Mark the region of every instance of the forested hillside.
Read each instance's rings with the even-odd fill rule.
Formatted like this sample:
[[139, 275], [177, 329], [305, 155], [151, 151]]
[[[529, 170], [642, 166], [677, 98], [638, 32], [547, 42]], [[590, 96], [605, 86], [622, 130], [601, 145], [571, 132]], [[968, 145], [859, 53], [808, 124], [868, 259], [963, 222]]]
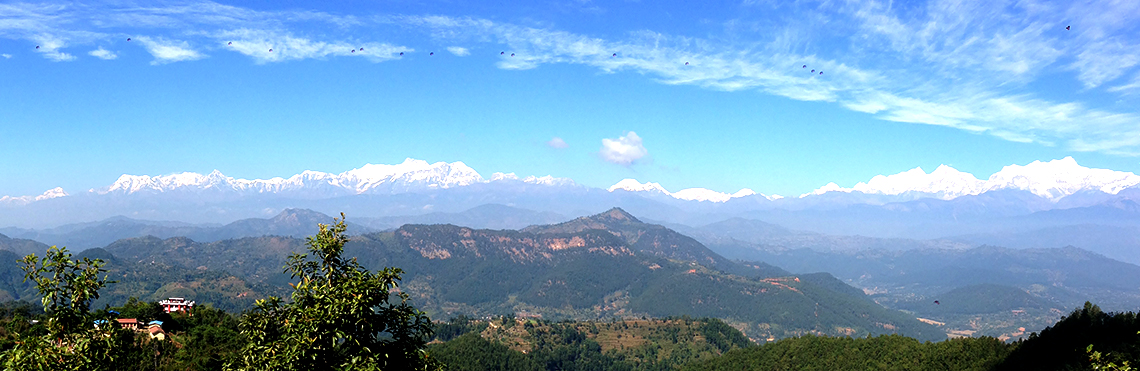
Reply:
[[[400, 267], [407, 271], [402, 288], [422, 308], [437, 316], [471, 315], [476, 316], [527, 313], [553, 320], [687, 315], [722, 318], [743, 330], [751, 338], [765, 341], [808, 333], [839, 335], [855, 335], [900, 333], [926, 340], [944, 339], [944, 332], [904, 314], [881, 307], [859, 291], [826, 274], [796, 275], [762, 263], [739, 264], [726, 260], [694, 240], [661, 226], [643, 223], [618, 208], [605, 213], [557, 225], [532, 227], [522, 231], [474, 229], [450, 225], [406, 225], [392, 232], [364, 234], [352, 238], [345, 251], [369, 268]], [[286, 286], [290, 279], [279, 270], [288, 254], [303, 249], [303, 240], [286, 237], [254, 237], [203, 243], [184, 238], [161, 239], [148, 237], [117, 241], [105, 250], [124, 261], [147, 262], [194, 270], [228, 272], [249, 283], [253, 295], [269, 293]]]

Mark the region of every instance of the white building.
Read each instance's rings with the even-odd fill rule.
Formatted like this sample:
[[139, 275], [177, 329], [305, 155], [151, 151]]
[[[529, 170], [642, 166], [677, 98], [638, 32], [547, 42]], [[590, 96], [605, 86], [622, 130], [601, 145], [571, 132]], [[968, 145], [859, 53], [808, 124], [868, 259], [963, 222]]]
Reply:
[[169, 298], [169, 299], [160, 301], [159, 303], [163, 308], [166, 313], [177, 312], [187, 312], [195, 305], [195, 301], [189, 301], [184, 298]]

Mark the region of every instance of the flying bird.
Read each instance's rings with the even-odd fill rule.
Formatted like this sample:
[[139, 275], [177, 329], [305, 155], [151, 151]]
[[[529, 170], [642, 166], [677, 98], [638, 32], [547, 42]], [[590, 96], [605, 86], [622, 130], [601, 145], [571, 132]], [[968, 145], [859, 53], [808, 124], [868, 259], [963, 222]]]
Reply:
[[818, 74], [822, 75], [823, 73], [823, 71], [819, 71], [821, 72]]
[[685, 62], [685, 65], [689, 65], [689, 62]]
[[127, 38], [127, 41], [131, 41], [131, 38]]
[[429, 55], [429, 56], [433, 56], [434, 54], [434, 52], [430, 52]]
[[349, 52], [352, 53], [353, 53], [357, 50], [354, 49]]
[[515, 56], [515, 53], [513, 53], [512, 52], [511, 57]]
[[273, 52], [273, 49], [269, 49], [269, 52]]
[[1066, 26], [1066, 30], [1071, 30], [1071, 26]]
[[38, 45], [37, 44], [36, 49], [40, 49], [40, 46]]
[[359, 47], [359, 51], [363, 51], [364, 50], [362, 46], [360, 49]]
[[617, 53], [613, 53], [612, 57], [616, 57], [617, 55]]
[[505, 55], [505, 52], [502, 52], [501, 50], [500, 55]]
[[806, 64], [802, 66], [802, 68], [806, 68]]
[[940, 302], [937, 300], [936, 300], [933, 302], [937, 305], [940, 305]]
[[228, 45], [232, 45], [232, 42], [228, 42]]
[[402, 56], [404, 55], [404, 52], [400, 52], [399, 55]]
[[814, 73], [816, 71], [814, 69], [810, 71], [810, 73]]

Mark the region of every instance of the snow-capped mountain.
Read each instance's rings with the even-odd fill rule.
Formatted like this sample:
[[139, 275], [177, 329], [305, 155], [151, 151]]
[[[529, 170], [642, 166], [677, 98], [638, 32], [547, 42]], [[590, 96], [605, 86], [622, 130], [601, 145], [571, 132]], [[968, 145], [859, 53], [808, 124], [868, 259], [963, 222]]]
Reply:
[[[356, 195], [389, 195], [461, 188], [478, 184], [523, 185], [527, 187], [571, 187], [588, 189], [567, 178], [527, 176], [522, 178], [513, 173], [494, 173], [489, 180], [462, 162], [429, 162], [410, 158], [396, 165], [370, 164], [337, 174], [317, 171], [307, 171], [285, 178], [255, 179], [251, 180], [229, 177], [216, 170], [206, 175], [188, 172], [161, 176], [123, 175], [108, 187], [88, 191], [89, 196], [166, 194], [189, 195], [188, 200], [219, 201], [205, 195], [227, 195], [222, 198], [231, 200], [250, 195], [272, 195], [295, 199], [326, 199]], [[1129, 172], [1082, 167], [1071, 156], [1062, 159], [1045, 162], [1038, 161], [1025, 165], [1011, 165], [983, 180], [943, 164], [928, 174], [919, 167], [893, 175], [879, 175], [848, 188], [831, 183], [799, 197], [809, 204], [807, 198], [827, 194], [856, 193], [878, 197], [875, 202], [862, 197], [842, 197], [838, 203], [868, 203], [879, 204], [930, 198], [947, 200], [999, 190], [1021, 190], [1054, 202], [1082, 191], [1114, 196], [1125, 189], [1140, 186], [1140, 176]], [[671, 192], [658, 183], [624, 179], [606, 189], [610, 193], [621, 191], [658, 199], [719, 203], [755, 195], [771, 200], [782, 199], [777, 195], [765, 195], [746, 188], [731, 194], [703, 188], [691, 188]], [[63, 189], [56, 188], [36, 196], [0, 197], [0, 204], [12, 207], [69, 195]], [[495, 200], [494, 193], [506, 190], [501, 186], [479, 189]], [[799, 201], [783, 200], [788, 205]]]
[[1025, 166], [1014, 165], [1006, 166], [1000, 171], [992, 175], [981, 192], [1002, 189], [1016, 189], [1029, 191], [1036, 195], [1054, 200], [1083, 191], [1098, 191], [1110, 194], [1116, 194], [1125, 189], [1140, 184], [1140, 177], [1133, 173], [1102, 169], [1089, 168], [1081, 166], [1070, 156], [1063, 159], [1046, 162], [1035, 161]]
[[577, 186], [577, 183], [571, 179], [554, 177], [549, 175], [541, 177], [533, 176], [528, 176], [521, 179], [514, 173], [505, 173], [497, 172], [492, 174], [490, 182], [503, 181], [518, 181], [530, 184], [552, 186]]
[[7, 196], [0, 197], [0, 204], [21, 204], [19, 205], [27, 204], [32, 202], [68, 196], [68, 193], [64, 191], [60, 186], [46, 191], [43, 194], [35, 196], [21, 196], [17, 197]]
[[1054, 201], [1081, 191], [1097, 191], [1115, 195], [1125, 189], [1140, 184], [1140, 176], [1129, 172], [1081, 167], [1071, 156], [1062, 159], [1045, 162], [1035, 161], [1027, 165], [1008, 165], [984, 181], [977, 179], [974, 175], [959, 171], [944, 164], [929, 174], [918, 168], [887, 176], [879, 175], [866, 182], [861, 182], [850, 188], [844, 188], [832, 183], [800, 196], [801, 198], [833, 192], [855, 192], [880, 195], [899, 195], [911, 193], [920, 193], [946, 200], [968, 195], [976, 195], [995, 190], [1021, 190]]
[[100, 194], [162, 193], [183, 190], [212, 190], [257, 193], [285, 193], [307, 191], [322, 191], [334, 193], [325, 196], [333, 196], [345, 194], [390, 194], [425, 189], [443, 189], [486, 182], [477, 172], [461, 162], [448, 163], [444, 162], [431, 163], [409, 158], [402, 163], [393, 165], [377, 164], [367, 164], [359, 168], [336, 174], [313, 171], [306, 171], [287, 178], [256, 179], [251, 180], [228, 177], [216, 170], [205, 175], [190, 172], [163, 176], [123, 175], [107, 188], [91, 191]]
[[[703, 201], [722, 203], [732, 199], [758, 194], [752, 190], [745, 188], [732, 194], [725, 193], [702, 188], [691, 188], [685, 189], [675, 192], [670, 192], [657, 183], [650, 182], [642, 183], [634, 179], [626, 178], [606, 189], [610, 192], [621, 190], [624, 191], [668, 196], [676, 199], [688, 201]], [[772, 196], [760, 195], [770, 200], [782, 198], [781, 196], [775, 195]]]

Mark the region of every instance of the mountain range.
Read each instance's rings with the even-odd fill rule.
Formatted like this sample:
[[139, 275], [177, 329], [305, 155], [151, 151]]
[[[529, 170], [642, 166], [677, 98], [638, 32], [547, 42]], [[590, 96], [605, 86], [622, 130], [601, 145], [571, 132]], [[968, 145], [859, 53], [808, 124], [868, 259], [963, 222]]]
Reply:
[[[252, 180], [229, 177], [216, 170], [206, 175], [188, 172], [161, 176], [133, 175], [124, 174], [111, 185], [85, 193], [103, 195], [123, 195], [185, 192], [201, 196], [213, 194], [275, 195], [297, 198], [333, 198], [341, 196], [369, 194], [380, 195], [455, 188], [504, 181], [550, 186], [584, 187], [567, 178], [529, 176], [521, 179], [513, 173], [494, 173], [489, 180], [462, 162], [429, 162], [409, 158], [397, 165], [370, 164], [338, 174], [309, 170], [286, 178], [256, 179]], [[1026, 165], [1008, 165], [984, 181], [944, 164], [929, 173], [917, 168], [891, 175], [879, 175], [848, 188], [831, 183], [792, 199], [800, 199], [832, 193], [859, 193], [867, 195], [904, 196], [893, 200], [925, 198], [951, 199], [999, 190], [1020, 190], [1053, 201], [1082, 192], [1097, 192], [1114, 195], [1140, 184], [1140, 177], [1132, 173], [1082, 167], [1071, 157], [1046, 162], [1036, 161]], [[608, 192], [621, 191], [664, 195], [678, 200], [720, 203], [754, 195], [773, 201], [786, 198], [778, 195], [764, 195], [747, 188], [730, 194], [702, 188], [692, 188], [671, 192], [656, 183], [641, 183], [634, 179], [625, 179], [608, 188]], [[72, 196], [60, 188], [55, 188], [37, 196], [3, 196], [0, 203], [16, 205]]]
[[[893, 317], [892, 326], [902, 321], [879, 309], [902, 310], [940, 327], [940, 331], [966, 335], [974, 333], [1011, 338], [1027, 336], [1021, 329], [1051, 325], [1061, 313], [1089, 299], [1115, 311], [1140, 306], [1134, 283], [1140, 280], [1140, 267], [1075, 247], [1011, 249], [948, 239], [924, 240], [831, 235], [795, 230], [757, 220], [733, 218], [697, 227], [649, 222], [617, 208], [598, 214], [559, 222], [526, 224], [519, 220], [558, 217], [503, 205], [488, 205], [459, 213], [435, 213], [419, 216], [434, 222], [480, 220], [485, 224], [530, 226], [493, 229], [463, 227], [452, 224], [405, 224], [393, 229], [368, 227], [397, 222], [390, 219], [350, 218], [351, 254], [370, 267], [398, 266], [409, 272], [402, 287], [426, 308], [441, 316], [519, 313], [556, 318], [596, 318], [610, 316], [705, 315], [728, 319], [755, 338], [782, 337], [806, 331], [827, 333], [826, 326], [837, 326], [861, 333], [887, 330], [837, 313], [835, 305], [855, 306], [866, 315]], [[73, 241], [120, 238], [82, 251], [80, 255], [105, 258], [115, 275], [132, 281], [115, 287], [105, 300], [135, 296], [150, 298], [176, 294], [208, 298], [227, 308], [239, 308], [248, 300], [282, 292], [289, 281], [280, 269], [289, 253], [304, 252], [304, 235], [311, 235], [316, 223], [329, 223], [333, 217], [311, 210], [289, 209], [271, 218], [252, 218], [224, 225], [194, 225], [113, 218], [104, 222], [62, 226], [52, 236]], [[8, 300], [32, 295], [14, 262], [19, 255], [43, 252], [47, 245], [17, 236], [0, 235], [0, 255], [8, 256], [9, 264], [0, 264], [0, 289]], [[834, 322], [809, 323], [792, 317], [778, 318], [746, 311], [762, 307], [766, 311], [812, 311], [818, 301]], [[756, 298], [756, 291], [775, 294], [769, 299]]]
[[[409, 294], [417, 305], [441, 318], [462, 314], [472, 316], [516, 314], [554, 319], [693, 315], [724, 318], [755, 339], [775, 339], [807, 333], [846, 335], [900, 333], [929, 341], [944, 338], [944, 333], [901, 312], [885, 309], [860, 291], [825, 273], [791, 275], [787, 271], [762, 263], [743, 264], [727, 260], [695, 240], [664, 227], [646, 223], [618, 208], [561, 223], [510, 230], [476, 229], [446, 224], [408, 224], [392, 231], [355, 234], [345, 251], [368, 268], [399, 267], [405, 271], [400, 290]], [[144, 297], [173, 293], [219, 300], [229, 305], [282, 291], [291, 280], [281, 269], [290, 253], [304, 252], [305, 239], [285, 236], [244, 237], [201, 243], [186, 237], [161, 238], [148, 236], [118, 240], [104, 247], [85, 250], [80, 255], [107, 259], [111, 275], [124, 280], [110, 289], [118, 293], [125, 291]], [[12, 278], [4, 290], [9, 299], [30, 298], [28, 285]], [[179, 278], [170, 283], [143, 277], [150, 271], [164, 268]], [[8, 267], [0, 275], [18, 277], [18, 268]], [[198, 278], [209, 276], [217, 279], [203, 282]]]
[[[626, 179], [606, 189], [583, 186], [569, 179], [496, 173], [487, 178], [461, 162], [445, 163], [408, 159], [398, 165], [367, 165], [338, 174], [310, 171], [284, 178], [250, 180], [228, 177], [216, 171], [206, 175], [191, 173], [156, 176], [123, 175], [110, 186], [73, 194], [55, 188], [39, 196], [7, 197], [0, 199], [0, 225], [10, 226], [1, 233], [28, 237], [58, 235], [61, 226], [104, 221], [115, 216], [136, 220], [164, 220], [214, 228], [250, 218], [270, 218], [288, 209], [308, 209], [332, 215], [344, 211], [357, 223], [370, 230], [392, 229], [406, 223], [443, 223], [483, 207], [483, 214], [459, 223], [484, 228], [517, 228], [594, 214], [616, 206], [659, 223], [695, 227], [734, 218], [762, 221], [794, 230], [832, 235], [859, 235], [880, 238], [943, 239], [972, 244], [1003, 242], [1010, 236], [1038, 232], [1067, 235], [1064, 245], [1055, 239], [1028, 239], [1018, 247], [1053, 248], [1071, 244], [1129, 262], [1140, 263], [1140, 252], [1134, 247], [1132, 234], [1106, 236], [1103, 231], [1136, 229], [1140, 224], [1140, 176], [1126, 172], [1083, 167], [1070, 157], [1057, 160], [1009, 166], [983, 180], [944, 165], [929, 173], [917, 168], [893, 175], [879, 176], [847, 188], [831, 184], [797, 197], [767, 195], [744, 189], [730, 194], [697, 187], [671, 192], [655, 183]], [[195, 235], [206, 240], [225, 238], [224, 232], [215, 236]], [[155, 232], [148, 234], [174, 236], [188, 233]], [[483, 219], [503, 221], [498, 224], [479, 224]]]

